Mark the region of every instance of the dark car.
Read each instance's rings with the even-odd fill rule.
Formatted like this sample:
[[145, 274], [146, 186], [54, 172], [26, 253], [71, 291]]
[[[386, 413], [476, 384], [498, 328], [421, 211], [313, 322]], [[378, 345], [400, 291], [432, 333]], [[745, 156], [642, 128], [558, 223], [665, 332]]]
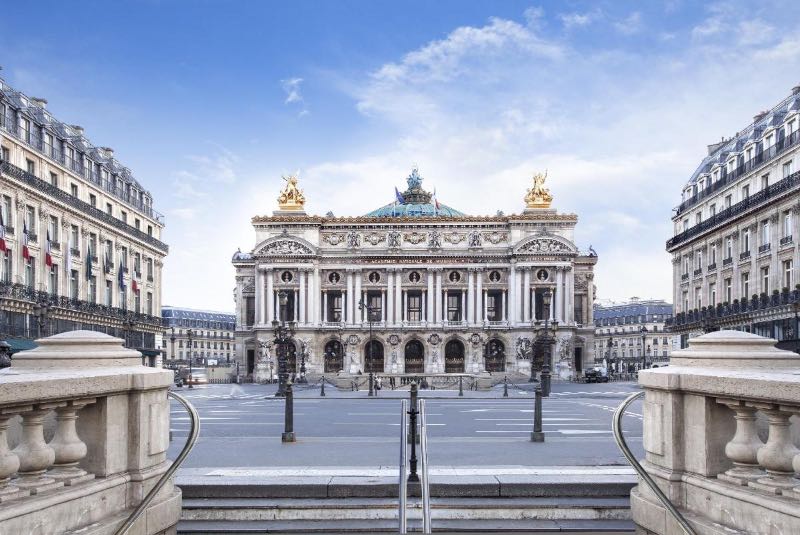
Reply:
[[594, 382], [609, 382], [609, 378], [607, 369], [599, 366], [594, 367], [586, 370], [585, 373], [585, 379], [587, 383]]

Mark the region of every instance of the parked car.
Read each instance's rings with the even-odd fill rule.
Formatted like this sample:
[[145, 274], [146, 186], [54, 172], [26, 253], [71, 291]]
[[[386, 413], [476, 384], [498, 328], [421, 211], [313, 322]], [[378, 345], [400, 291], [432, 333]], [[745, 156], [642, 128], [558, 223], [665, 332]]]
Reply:
[[587, 383], [592, 382], [609, 382], [608, 370], [604, 367], [599, 366], [595, 366], [585, 371], [585, 379]]

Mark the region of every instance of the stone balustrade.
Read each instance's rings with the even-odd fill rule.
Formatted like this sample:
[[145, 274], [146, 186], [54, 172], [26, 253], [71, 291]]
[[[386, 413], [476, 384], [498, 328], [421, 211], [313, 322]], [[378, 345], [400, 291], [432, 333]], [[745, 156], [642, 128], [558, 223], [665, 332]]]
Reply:
[[[640, 372], [639, 381], [646, 393], [643, 405], [645, 468], [699, 534], [779, 534], [800, 533], [800, 412], [800, 356], [792, 352], [775, 349], [775, 340], [737, 331], [718, 331], [689, 340], [689, 348], [674, 352], [669, 367]], [[632, 513], [639, 534], [673, 535], [684, 532], [642, 482], [631, 494]]]
[[[141, 366], [141, 353], [123, 347], [121, 339], [90, 331], [73, 331], [38, 340], [38, 348], [16, 354], [10, 368], [0, 370], [0, 533], [48, 535], [73, 532], [90, 535], [111, 534], [127, 517], [170, 466], [165, 456], [169, 442], [169, 406], [166, 393], [173, 380], [173, 372]], [[180, 490], [168, 482], [128, 533], [132, 535], [170, 534], [175, 532], [181, 505]]]

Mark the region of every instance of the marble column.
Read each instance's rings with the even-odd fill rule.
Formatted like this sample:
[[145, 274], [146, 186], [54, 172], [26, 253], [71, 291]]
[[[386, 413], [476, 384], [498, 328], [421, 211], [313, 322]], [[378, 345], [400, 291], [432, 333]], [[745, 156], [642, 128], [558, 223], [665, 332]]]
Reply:
[[565, 320], [568, 324], [572, 324], [575, 322], [574, 313], [575, 296], [574, 295], [574, 270], [570, 267], [566, 267], [566, 293], [565, 297], [566, 305], [566, 311]]
[[462, 312], [461, 321], [466, 324], [468, 320], [467, 312], [468, 314], [469, 309], [467, 305], [467, 290], [462, 288], [461, 297], [461, 304]]
[[507, 318], [511, 325], [515, 324], [517, 320], [517, 295], [518, 285], [517, 276], [516, 261], [512, 259], [510, 266], [508, 285], [508, 309]]
[[270, 324], [276, 318], [274, 314], [275, 303], [274, 288], [274, 274], [272, 269], [268, 268], [266, 275], [267, 280], [266, 297], [266, 320], [262, 323]]
[[317, 291], [318, 286], [317, 282], [319, 277], [318, 268], [315, 266], [308, 276], [308, 285], [307, 289], [308, 301], [307, 308], [308, 306], [308, 322], [314, 325], [319, 324], [320, 320], [318, 310], [319, 312], [319, 302], [320, 296], [318, 290]]
[[303, 269], [300, 272], [299, 302], [299, 321], [302, 325], [308, 323], [307, 313], [306, 298], [307, 270]]
[[506, 306], [507, 302], [507, 296], [508, 290], [504, 289], [502, 293], [501, 306], [502, 317], [502, 321], [506, 322], [508, 318]]
[[399, 267], [395, 273], [395, 282], [396, 286], [395, 291], [395, 317], [398, 324], [402, 322], [403, 315], [402, 310], [402, 275], [403, 275], [402, 271]]
[[353, 306], [353, 272], [349, 270], [346, 273], [346, 306], [345, 321], [348, 325], [352, 325], [354, 323]]
[[427, 273], [427, 300], [426, 317], [426, 321], [431, 322], [435, 322], [436, 320], [434, 314], [434, 306], [435, 302], [434, 295], [434, 280], [435, 274], [432, 269], [428, 268]]
[[323, 289], [322, 292], [323, 307], [322, 308], [322, 319], [323, 323], [328, 323], [328, 293], [326, 289]]
[[436, 323], [442, 324], [444, 319], [443, 308], [443, 301], [442, 278], [442, 271], [440, 270], [435, 271], [436, 285]]
[[474, 295], [474, 277], [475, 273], [473, 268], [468, 269], [467, 288], [467, 296], [465, 305], [466, 319], [467, 323], [474, 324], [476, 320], [475, 315], [475, 309], [474, 304], [475, 300]]
[[256, 266], [255, 271], [255, 310], [256, 314], [254, 320], [257, 325], [263, 324], [265, 313], [267, 306], [264, 299], [265, 295], [265, 291], [264, 286], [265, 280], [264, 272], [262, 266]]
[[448, 308], [448, 289], [445, 288], [443, 291], [442, 308], [443, 319], [443, 323], [449, 321]]
[[422, 317], [423, 322], [427, 323], [428, 319], [427, 308], [427, 291], [423, 290], [421, 293], [421, 302], [420, 313]]
[[475, 273], [477, 281], [476, 288], [475, 317], [476, 323], [481, 323], [484, 321], [483, 290], [483, 271], [479, 268]]
[[293, 313], [293, 319], [297, 324], [299, 321], [299, 308], [298, 304], [300, 300], [299, 299], [299, 290], [294, 288], [293, 293], [294, 302]]
[[[362, 313], [358, 308], [358, 300], [363, 298], [362, 293], [362, 270], [355, 270], [353, 274], [355, 289], [354, 288], [353, 301], [354, 323], [362, 324], [364, 320]], [[360, 318], [360, 320], [356, 321], [357, 318]]]
[[402, 309], [401, 314], [402, 322], [404, 323], [408, 321], [408, 290], [402, 290]]
[[555, 268], [556, 275], [556, 279], [554, 293], [551, 303], [555, 303], [555, 308], [554, 317], [552, 311], [550, 314], [550, 320], [555, 319], [558, 321], [563, 323], [564, 319], [563, 312], [563, 296], [564, 292], [561, 290], [563, 286], [564, 274], [563, 268], [559, 266]]
[[530, 296], [531, 268], [525, 266], [523, 276], [523, 321], [528, 324], [531, 320], [531, 301]]
[[482, 307], [483, 321], [484, 323], [488, 322], [488, 289], [484, 289], [486, 290], [483, 290], [483, 298]]
[[387, 324], [391, 325], [394, 324], [394, 271], [390, 268], [387, 272], [387, 290], [386, 317]]
[[387, 322], [386, 296], [386, 288], [381, 289], [381, 322], [385, 325]]

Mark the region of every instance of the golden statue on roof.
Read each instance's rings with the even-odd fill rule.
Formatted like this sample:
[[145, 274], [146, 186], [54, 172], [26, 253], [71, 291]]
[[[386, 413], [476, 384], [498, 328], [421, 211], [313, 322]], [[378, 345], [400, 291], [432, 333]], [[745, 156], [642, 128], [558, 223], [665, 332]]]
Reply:
[[553, 197], [548, 188], [544, 188], [544, 183], [547, 177], [547, 170], [544, 174], [538, 173], [533, 176], [533, 187], [527, 190], [527, 194], [525, 197], [526, 209], [549, 208], [553, 199]]
[[278, 197], [279, 210], [284, 211], [302, 211], [306, 200], [302, 190], [298, 188], [298, 178], [296, 173], [287, 177], [283, 176], [282, 178], [286, 181], [286, 185]]

